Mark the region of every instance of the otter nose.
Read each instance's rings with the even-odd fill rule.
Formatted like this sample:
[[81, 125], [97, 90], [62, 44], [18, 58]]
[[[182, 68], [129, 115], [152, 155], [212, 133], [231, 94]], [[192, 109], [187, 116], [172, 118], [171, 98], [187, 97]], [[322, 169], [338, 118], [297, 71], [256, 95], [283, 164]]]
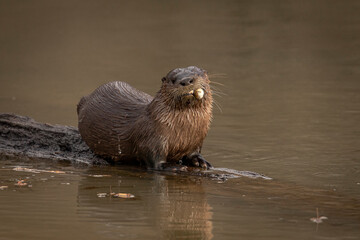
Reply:
[[193, 83], [194, 82], [194, 78], [186, 77], [188, 78], [184, 78], [180, 80], [179, 84], [183, 86], [187, 86]]

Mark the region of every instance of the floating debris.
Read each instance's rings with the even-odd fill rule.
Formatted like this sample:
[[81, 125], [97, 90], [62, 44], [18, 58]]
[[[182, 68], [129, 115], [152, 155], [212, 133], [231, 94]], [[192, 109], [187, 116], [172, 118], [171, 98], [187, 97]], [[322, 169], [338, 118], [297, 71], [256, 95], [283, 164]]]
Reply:
[[96, 195], [100, 198], [103, 198], [108, 196], [108, 194], [106, 193], [99, 193]]
[[24, 181], [26, 180], [18, 180], [17, 183], [14, 184], [17, 186], [27, 186], [28, 184]]
[[128, 199], [131, 198], [135, 198], [135, 195], [128, 193], [118, 193], [112, 192], [111, 187], [110, 185], [110, 189], [109, 193], [97, 193], [97, 196], [101, 198], [107, 197], [120, 198], [124, 198]]
[[70, 185], [70, 183], [60, 183], [63, 185]]
[[8, 188], [8, 186], [0, 186], [0, 190], [3, 190]]
[[12, 169], [15, 171], [28, 172], [35, 173], [39, 173], [41, 172], [35, 169], [26, 168], [22, 167], [16, 167]]
[[93, 175], [91, 174], [87, 176], [98, 178], [105, 177], [111, 177], [111, 175]]
[[52, 173], [61, 174], [66, 174], [64, 173], [66, 172], [57, 170], [53, 171], [48, 171], [44, 170], [44, 172]]
[[52, 170], [46, 170], [34, 169], [22, 167], [19, 166], [12, 169], [15, 171], [29, 172], [34, 173], [52, 173], [61, 174], [65, 174], [65, 172], [64, 171]]
[[318, 208], [316, 208], [317, 217], [311, 218], [310, 217], [310, 221], [311, 221], [318, 224], [323, 222], [323, 220], [329, 219], [325, 216], [323, 216], [319, 217], [319, 215]]

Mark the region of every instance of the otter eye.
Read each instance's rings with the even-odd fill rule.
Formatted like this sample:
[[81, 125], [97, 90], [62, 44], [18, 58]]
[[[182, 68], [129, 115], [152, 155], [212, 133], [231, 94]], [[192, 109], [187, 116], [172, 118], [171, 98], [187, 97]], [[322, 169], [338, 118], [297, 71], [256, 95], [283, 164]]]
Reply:
[[176, 80], [176, 79], [173, 79], [171, 80], [174, 85]]

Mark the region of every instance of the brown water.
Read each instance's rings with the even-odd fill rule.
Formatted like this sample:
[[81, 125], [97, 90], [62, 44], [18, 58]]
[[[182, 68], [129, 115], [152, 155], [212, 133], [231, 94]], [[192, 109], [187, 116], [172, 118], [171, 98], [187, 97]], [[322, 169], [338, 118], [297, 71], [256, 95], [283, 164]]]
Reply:
[[[0, 164], [0, 186], [9, 186], [0, 192], [0, 239], [150, 239], [184, 238], [188, 239], [359, 239], [360, 233], [360, 3], [356, 1], [174, 1], [135, 2], [119, 1], [0, 1], [0, 112], [11, 112], [32, 117], [39, 121], [77, 126], [75, 107], [79, 99], [103, 83], [115, 80], [126, 81], [140, 90], [153, 94], [159, 89], [161, 77], [174, 68], [195, 65], [208, 70], [213, 80], [224, 85], [216, 85], [224, 94], [216, 99], [222, 110], [215, 108], [213, 125], [203, 148], [204, 155], [216, 167], [259, 172], [271, 177], [272, 181], [243, 178], [231, 179], [225, 182], [202, 178], [167, 175], [123, 167], [77, 167], [45, 161], [27, 161], [15, 159], [1, 159]], [[96, 193], [109, 192], [110, 185], [113, 191], [135, 194], [134, 199], [99, 198]], [[46, 170], [63, 170], [66, 174], [19, 172], [12, 170], [17, 166]], [[310, 221], [317, 213], [329, 218], [318, 224]], [[20, 179], [33, 187], [13, 185]], [[94, 174], [111, 175], [97, 179]]]

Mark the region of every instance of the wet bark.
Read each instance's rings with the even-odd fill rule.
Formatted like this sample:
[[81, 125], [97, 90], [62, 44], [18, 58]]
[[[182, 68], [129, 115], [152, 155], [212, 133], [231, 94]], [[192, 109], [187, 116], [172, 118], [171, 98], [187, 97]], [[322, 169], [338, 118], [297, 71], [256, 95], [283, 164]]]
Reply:
[[0, 114], [0, 155], [5, 156], [11, 156], [35, 158], [70, 161], [72, 162], [90, 164], [107, 164], [106, 161], [94, 155], [81, 138], [77, 128], [68, 126], [46, 124], [37, 122], [28, 117], [20, 116], [12, 114]]

